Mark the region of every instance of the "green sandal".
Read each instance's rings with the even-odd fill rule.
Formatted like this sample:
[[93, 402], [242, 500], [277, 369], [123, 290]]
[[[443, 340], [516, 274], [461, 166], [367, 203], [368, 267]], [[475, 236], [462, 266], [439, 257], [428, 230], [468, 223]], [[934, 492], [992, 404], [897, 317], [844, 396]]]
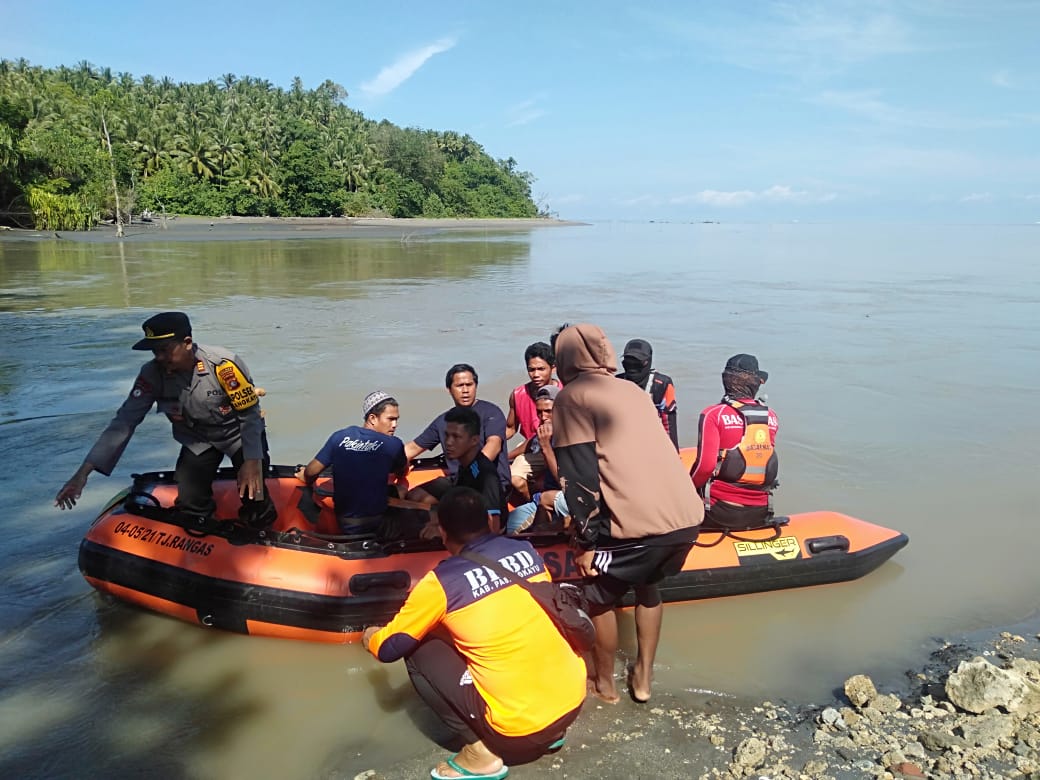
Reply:
[[[501, 769], [494, 773], [484, 774], [472, 772], [462, 767], [454, 760], [458, 754], [455, 754], [445, 760], [445, 763], [453, 770], [458, 773], [458, 776], [467, 780], [503, 780], [508, 776], [509, 768], [504, 765]], [[430, 775], [433, 780], [458, 780], [458, 778], [442, 774], [435, 768], [431, 770]]]

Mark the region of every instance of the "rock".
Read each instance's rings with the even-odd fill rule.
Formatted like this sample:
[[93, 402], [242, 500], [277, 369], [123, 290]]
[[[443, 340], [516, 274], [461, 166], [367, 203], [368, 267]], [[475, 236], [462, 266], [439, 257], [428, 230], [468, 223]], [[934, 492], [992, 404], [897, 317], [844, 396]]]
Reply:
[[915, 740], [910, 740], [905, 743], [902, 749], [904, 754], [908, 759], [917, 760], [924, 760], [928, 758], [925, 750], [921, 743]]
[[884, 721], [884, 714], [879, 710], [871, 706], [869, 706], [864, 708], [861, 712], [865, 720], [876, 725]]
[[1011, 669], [1017, 672], [1026, 678], [1034, 682], [1040, 682], [1040, 662], [1034, 660], [1021, 658], [1015, 658], [1011, 664]]
[[944, 752], [955, 746], [962, 748], [967, 746], [967, 742], [961, 737], [955, 735], [949, 732], [934, 730], [923, 730], [918, 736], [920, 743], [928, 750], [935, 752]]
[[802, 770], [803, 774], [807, 775], [814, 778], [824, 775], [828, 767], [826, 762], [818, 760], [810, 760], [803, 766]]
[[840, 714], [848, 729], [854, 728], [860, 725], [863, 721], [863, 716], [854, 710], [848, 707], [840, 709]]
[[1015, 731], [1015, 725], [1011, 718], [995, 712], [967, 720], [959, 727], [965, 740], [969, 745], [987, 748], [995, 746], [1003, 738], [1012, 736]]
[[978, 714], [999, 706], [1013, 712], [1025, 703], [1029, 712], [1037, 711], [1033, 706], [1040, 707], [1040, 691], [1018, 672], [1001, 669], [983, 658], [977, 657], [971, 661], [962, 661], [955, 672], [951, 673], [946, 684], [946, 691], [950, 701], [963, 710]]
[[845, 693], [851, 703], [858, 708], [862, 708], [869, 702], [877, 696], [877, 690], [872, 680], [867, 675], [854, 675], [846, 680], [844, 687]]
[[886, 695], [879, 695], [870, 701], [869, 706], [874, 708], [883, 713], [894, 713], [901, 709], [902, 703], [898, 696], [891, 694]]
[[825, 725], [840, 729], [845, 729], [845, 724], [840, 713], [835, 708], [829, 707], [821, 712], [820, 722]]
[[883, 766], [889, 766], [898, 765], [906, 762], [908, 760], [901, 750], [891, 750], [883, 754], [881, 761]]
[[749, 737], [742, 741], [734, 751], [734, 763], [741, 768], [755, 768], [760, 766], [765, 762], [766, 754], [766, 746], [763, 741], [755, 737]]

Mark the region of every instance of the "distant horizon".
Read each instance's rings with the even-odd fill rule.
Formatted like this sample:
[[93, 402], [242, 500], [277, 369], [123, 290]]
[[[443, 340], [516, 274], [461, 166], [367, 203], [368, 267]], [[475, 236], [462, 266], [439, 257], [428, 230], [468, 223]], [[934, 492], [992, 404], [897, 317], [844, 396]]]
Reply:
[[286, 89], [295, 75], [310, 89], [329, 79], [348, 89], [346, 104], [372, 120], [472, 135], [495, 159], [513, 158], [536, 178], [532, 191], [538, 205], [565, 218], [676, 220], [698, 207], [713, 210], [705, 219], [760, 222], [877, 220], [995, 224], [1040, 222], [1040, 93], [1039, 4], [1000, 0], [982, 6], [968, 0], [895, 2], [709, 3], [693, 8], [673, 1], [649, 7], [534, 3], [519, 10], [454, 2], [395, 15], [300, 0], [287, 15], [283, 5], [264, 0], [216, 4], [187, 0], [163, 21], [161, 37], [139, 15], [107, 14], [72, 0], [49, 0], [8, 8], [0, 40], [0, 56], [50, 68], [87, 61], [100, 68], [194, 83], [216, 80], [224, 73], [248, 74]]

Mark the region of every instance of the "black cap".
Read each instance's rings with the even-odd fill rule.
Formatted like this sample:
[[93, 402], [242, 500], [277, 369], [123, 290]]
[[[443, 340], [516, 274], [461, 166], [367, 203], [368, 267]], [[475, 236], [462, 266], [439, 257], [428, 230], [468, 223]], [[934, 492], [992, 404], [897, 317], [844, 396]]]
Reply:
[[172, 341], [181, 339], [192, 334], [191, 324], [187, 315], [182, 312], [162, 312], [151, 317], [142, 324], [145, 336], [131, 347], [135, 350], [151, 350], [159, 348]]
[[649, 362], [652, 358], [652, 348], [649, 342], [641, 339], [631, 339], [625, 346], [623, 353], [623, 358], [628, 357], [634, 358], [644, 363]]
[[733, 356], [726, 362], [725, 371], [737, 373], [743, 373], [755, 375], [763, 382], [767, 381], [768, 376], [767, 372], [759, 370], [758, 360], [755, 356], [741, 353]]

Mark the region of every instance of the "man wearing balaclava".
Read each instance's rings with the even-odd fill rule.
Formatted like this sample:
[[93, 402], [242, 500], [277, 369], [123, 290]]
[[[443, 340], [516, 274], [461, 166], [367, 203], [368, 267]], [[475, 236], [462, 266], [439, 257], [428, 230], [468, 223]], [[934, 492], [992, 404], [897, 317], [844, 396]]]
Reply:
[[768, 378], [768, 373], [760, 369], [756, 356], [741, 353], [730, 358], [722, 374], [725, 395], [719, 403], [704, 409], [699, 418], [697, 459], [691, 469], [690, 476], [706, 506], [705, 527], [739, 529], [759, 527], [767, 523], [772, 515], [770, 496], [777, 483], [778, 464], [775, 448], [778, 419], [776, 413], [756, 398], [760, 388]]
[[677, 408], [675, 387], [672, 378], [652, 367], [653, 352], [650, 343], [642, 339], [632, 339], [626, 344], [622, 358], [622, 372], [617, 374], [617, 378], [624, 378], [634, 383], [649, 395], [659, 413], [663, 427], [671, 439], [674, 446], [678, 451]]
[[704, 509], [686, 472], [644, 391], [631, 382], [618, 381], [614, 375], [617, 355], [602, 330], [596, 325], [581, 324], [563, 328], [555, 340], [558, 376], [564, 383], [553, 409], [554, 453], [571, 517], [576, 566], [586, 579], [584, 587], [597, 633], [589, 692], [608, 703], [619, 699], [613, 674], [618, 641], [615, 609], [629, 590], [634, 590], [638, 652], [627, 681], [632, 698], [641, 703], [650, 699], [653, 665], [664, 610], [657, 582], [681, 570], [696, 538]]

